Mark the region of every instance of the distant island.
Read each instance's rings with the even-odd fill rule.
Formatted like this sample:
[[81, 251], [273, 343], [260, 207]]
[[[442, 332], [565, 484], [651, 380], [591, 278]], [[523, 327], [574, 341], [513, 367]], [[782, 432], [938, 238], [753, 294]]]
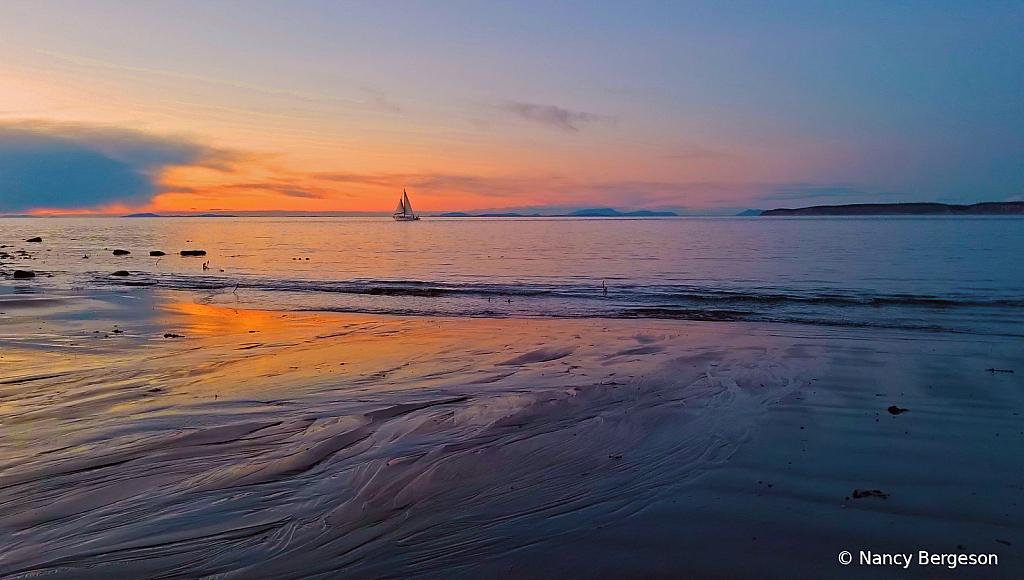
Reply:
[[668, 217], [677, 216], [677, 213], [669, 211], [661, 211], [641, 210], [629, 212], [620, 212], [611, 208], [596, 208], [592, 209], [582, 209], [571, 212], [566, 216], [577, 217]]
[[450, 212], [446, 213], [440, 214], [434, 217], [546, 217], [539, 214], [528, 214], [530, 215], [515, 213], [495, 213], [475, 214], [471, 214], [463, 212]]
[[573, 211], [567, 214], [546, 215], [536, 214], [502, 213], [471, 214], [463, 212], [452, 212], [439, 214], [435, 217], [669, 217], [678, 216], [677, 213], [669, 211], [660, 211], [642, 210], [627, 212], [623, 212], [610, 208], [591, 208], [589, 209], [582, 209]]
[[985, 202], [971, 205], [952, 205], [937, 203], [858, 204], [817, 206], [795, 209], [775, 209], [761, 212], [760, 216], [838, 216], [861, 215], [1024, 215], [1024, 202]]
[[137, 213], [122, 216], [120, 217], [133, 218], [169, 217], [236, 217], [235, 215], [227, 214], [208, 214], [186, 215], [161, 215], [153, 213]]

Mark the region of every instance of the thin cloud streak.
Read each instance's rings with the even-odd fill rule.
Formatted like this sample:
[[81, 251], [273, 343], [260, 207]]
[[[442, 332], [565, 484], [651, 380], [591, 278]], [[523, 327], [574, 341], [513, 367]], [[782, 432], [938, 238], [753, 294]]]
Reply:
[[571, 133], [579, 132], [579, 125], [601, 121], [609, 120], [609, 117], [583, 112], [571, 111], [561, 107], [550, 105], [542, 105], [515, 101], [511, 101], [499, 106], [501, 110], [512, 113], [520, 118], [543, 126], [560, 130]]
[[373, 104], [377, 109], [388, 112], [399, 113], [403, 111], [401, 107], [391, 101], [383, 94], [375, 91], [367, 90]]

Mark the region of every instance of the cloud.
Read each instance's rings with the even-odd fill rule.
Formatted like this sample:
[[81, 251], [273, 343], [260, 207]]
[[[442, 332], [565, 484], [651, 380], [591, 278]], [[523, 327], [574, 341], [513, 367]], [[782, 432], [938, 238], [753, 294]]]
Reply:
[[579, 124], [607, 120], [607, 117], [584, 112], [577, 112], [551, 105], [542, 105], [513, 101], [500, 105], [500, 109], [514, 114], [521, 118], [534, 123], [572, 133], [579, 132]]
[[291, 197], [311, 199], [321, 199], [326, 198], [324, 194], [318, 190], [288, 182], [255, 182], [253, 183], [239, 183], [223, 185], [216, 188], [219, 190], [248, 190], [267, 191], [281, 195]]
[[176, 166], [196, 166], [225, 171], [249, 156], [243, 153], [210, 147], [185, 138], [165, 136], [117, 127], [37, 121], [0, 122], [0, 211], [9, 212], [45, 208], [53, 209], [82, 208], [119, 203], [144, 204], [167, 188], [157, 183], [162, 170]]
[[384, 111], [397, 113], [402, 112], [402, 108], [388, 99], [385, 94], [370, 90], [364, 91], [369, 95], [375, 108]]

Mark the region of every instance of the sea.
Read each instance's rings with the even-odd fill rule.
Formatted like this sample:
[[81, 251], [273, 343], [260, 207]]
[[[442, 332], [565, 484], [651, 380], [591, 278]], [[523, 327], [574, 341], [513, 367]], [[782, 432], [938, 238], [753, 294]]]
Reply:
[[[835, 561], [844, 549], [998, 554], [1001, 566], [963, 571], [966, 577], [1019, 578], [1021, 418], [1021, 346], [1024, 333], [1024, 219], [1010, 217], [432, 218], [400, 223], [384, 217], [65, 218], [0, 218], [0, 578], [421, 579], [540, 578], [862, 578], [865, 570]], [[371, 314], [366, 316], [291, 315], [326, 311]], [[14, 279], [14, 270], [31, 270], [35, 277]]]
[[[0, 267], [8, 284], [3, 292], [83, 291], [141, 292], [152, 288], [189, 293], [195, 302], [257, 309], [346, 312], [422, 316], [609, 318], [642, 318], [762, 322], [1024, 336], [1024, 219], [1013, 217], [761, 217], [591, 218], [426, 218], [417, 222], [396, 222], [384, 217], [172, 217], [141, 218], [0, 218]], [[33, 270], [37, 277], [24, 281], [10, 278], [15, 269]], [[181, 250], [205, 250], [205, 256], [181, 256]], [[41, 243], [24, 242], [39, 235]], [[114, 249], [131, 253], [116, 257]]]

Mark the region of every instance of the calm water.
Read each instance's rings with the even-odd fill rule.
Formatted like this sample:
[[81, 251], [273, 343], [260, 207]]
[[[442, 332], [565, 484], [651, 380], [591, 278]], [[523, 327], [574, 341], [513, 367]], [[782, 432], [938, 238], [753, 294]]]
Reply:
[[[399, 224], [385, 218], [130, 218], [0, 219], [0, 242], [11, 257], [0, 260], [1, 270], [34, 269], [41, 277], [17, 285], [23, 291], [50, 288], [117, 288], [129, 293], [145, 286], [192, 292], [200, 302], [263, 308], [427, 315], [598, 317], [645, 317], [708, 320], [743, 320], [1024, 335], [1024, 220], [1016, 218], [872, 218], [480, 219], [438, 218]], [[206, 249], [203, 258], [179, 256], [181, 249]], [[129, 256], [113, 257], [114, 248], [131, 251]], [[43, 243], [24, 243], [31, 236], [43, 236]], [[129, 270], [130, 277], [110, 276], [116, 270]], [[168, 256], [149, 257], [150, 250], [163, 250]]]

